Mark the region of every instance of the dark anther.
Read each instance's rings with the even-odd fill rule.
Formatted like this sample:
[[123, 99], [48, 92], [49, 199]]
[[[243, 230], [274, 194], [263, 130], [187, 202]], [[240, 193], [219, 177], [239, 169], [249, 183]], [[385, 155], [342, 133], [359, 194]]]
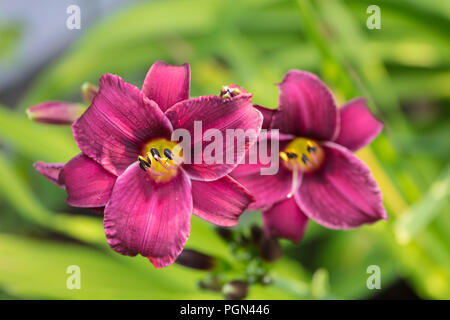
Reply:
[[155, 148], [151, 148], [150, 152], [152, 156], [156, 159], [162, 158], [161, 157], [159, 151]]
[[290, 152], [286, 152], [286, 154], [289, 159], [293, 159], [297, 158], [297, 154], [295, 153]]
[[146, 171], [145, 164], [144, 166], [143, 161], [140, 160], [139, 163], [140, 168], [145, 171]]
[[302, 162], [306, 165], [308, 161], [308, 157], [304, 154], [302, 154], [302, 159], [301, 157]]
[[164, 148], [164, 152], [165, 158], [166, 156], [169, 160], [173, 160], [174, 158], [174, 156], [171, 150], [166, 148], [165, 150]]
[[310, 154], [311, 153], [316, 151], [316, 147], [311, 146], [307, 146], [307, 150]]
[[148, 163], [143, 157], [139, 156], [138, 160], [141, 167], [142, 168], [145, 170], [145, 167], [150, 167], [150, 162], [151, 164], [150, 160]]

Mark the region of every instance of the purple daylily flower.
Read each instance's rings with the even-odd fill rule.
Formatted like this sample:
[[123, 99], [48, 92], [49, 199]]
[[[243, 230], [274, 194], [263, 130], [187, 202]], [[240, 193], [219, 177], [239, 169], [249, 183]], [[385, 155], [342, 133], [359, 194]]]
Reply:
[[251, 93], [226, 99], [217, 96], [205, 96], [189, 99], [190, 79], [190, 65], [172, 66], [158, 61], [150, 69], [145, 79], [142, 91], [115, 75], [105, 74], [100, 79], [98, 93], [87, 110], [72, 126], [75, 140], [82, 152], [65, 164], [46, 164], [39, 161], [36, 165], [37, 170], [55, 184], [65, 187], [68, 194], [67, 203], [72, 206], [93, 208], [104, 207], [104, 227], [108, 243], [116, 251], [122, 254], [132, 256], [139, 254], [146, 256], [156, 268], [169, 266], [181, 252], [189, 236], [191, 215], [194, 214], [208, 221], [221, 226], [235, 226], [241, 214], [254, 199], [248, 191], [228, 175], [245, 155], [251, 143], [247, 143], [245, 150], [235, 149], [236, 164], [184, 164], [182, 154], [174, 152], [175, 142], [170, 141], [173, 130], [180, 128], [188, 130], [193, 135], [194, 121], [202, 121], [203, 132], [211, 128], [218, 129], [224, 133], [228, 129], [252, 129], [259, 135], [263, 116], [251, 105]]
[[[248, 209], [263, 209], [263, 221], [265, 232], [269, 235], [287, 238], [296, 242], [301, 240], [309, 218], [326, 227], [336, 229], [347, 229], [357, 227], [365, 223], [372, 223], [380, 219], [387, 219], [380, 191], [368, 168], [351, 153], [371, 142], [381, 132], [382, 124], [369, 112], [364, 99], [358, 98], [350, 101], [338, 110], [331, 92], [321, 80], [311, 73], [291, 69], [286, 75], [280, 86], [279, 109], [271, 110], [256, 106], [264, 116], [263, 129], [279, 129], [280, 156], [281, 162], [277, 175], [260, 175], [261, 164], [241, 164], [230, 174], [255, 196], [256, 200]], [[266, 138], [270, 144], [270, 135]]]

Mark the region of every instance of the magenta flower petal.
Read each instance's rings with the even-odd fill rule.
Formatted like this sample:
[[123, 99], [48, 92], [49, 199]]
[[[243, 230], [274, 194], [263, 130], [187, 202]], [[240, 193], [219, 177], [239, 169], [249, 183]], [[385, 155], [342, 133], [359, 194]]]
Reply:
[[311, 174], [304, 174], [302, 183], [295, 197], [302, 211], [310, 218], [328, 228], [341, 229], [347, 229], [357, 227], [365, 223], [372, 223], [380, 219], [387, 219], [387, 215], [382, 204], [381, 192], [369, 169], [347, 149], [334, 143], [328, 142], [322, 145], [326, 161], [321, 171]]
[[88, 109], [73, 125], [73, 132], [75, 140], [82, 151], [91, 158], [102, 164], [104, 168], [116, 175], [120, 175], [131, 163], [135, 162], [143, 147], [150, 139], [160, 137], [170, 140], [172, 128], [169, 121], [155, 103], [144, 96], [139, 89], [125, 82], [118, 75], [106, 74], [100, 78], [100, 88], [91, 105]]
[[294, 198], [290, 198], [276, 203], [270, 208], [264, 211], [263, 212], [263, 227], [266, 234], [268, 236], [280, 237], [289, 239], [294, 242], [298, 242], [302, 239], [308, 223], [308, 219], [299, 208]]
[[259, 111], [260, 111], [263, 116], [262, 130], [263, 129], [270, 129], [271, 127], [272, 120], [274, 113], [275, 115], [276, 110], [266, 108], [262, 106], [258, 105], [254, 105], [255, 108]]
[[86, 109], [86, 107], [80, 104], [58, 101], [49, 101], [34, 106], [27, 109], [27, 114], [30, 119], [36, 122], [59, 125], [70, 125], [81, 116]]
[[279, 128], [281, 132], [312, 138], [319, 140], [331, 140], [336, 136], [338, 129], [338, 110], [332, 94], [325, 84], [316, 76], [308, 72], [292, 70], [287, 73], [279, 87], [280, 91], [279, 106], [273, 117], [272, 128]]
[[[226, 99], [216, 96], [204, 96], [183, 101], [170, 108], [166, 113], [167, 117], [171, 120], [174, 129], [182, 128], [188, 130], [192, 137], [191, 146], [191, 155], [190, 164], [186, 163], [183, 167], [192, 179], [208, 181], [219, 179], [232, 171], [242, 159], [251, 145], [250, 141], [255, 142], [260, 132], [262, 121], [263, 121], [261, 113], [252, 106], [250, 94], [243, 94], [232, 98]], [[194, 121], [201, 121], [203, 134], [209, 129], [215, 129], [219, 130], [225, 139], [227, 129], [241, 129], [245, 132], [250, 131], [249, 139], [246, 139], [244, 148], [237, 148], [236, 138], [234, 138], [235, 144], [233, 148], [234, 163], [225, 164], [227, 152], [231, 152], [231, 146], [223, 141], [223, 164], [215, 163], [209, 164], [204, 161], [200, 164], [194, 164], [195, 151], [194, 145], [200, 145], [202, 151], [211, 141], [199, 141], [199, 135], [194, 135]]]
[[367, 106], [364, 98], [356, 98], [345, 104], [340, 110], [341, 128], [338, 136], [335, 142], [344, 146], [353, 151], [355, 151], [369, 144], [382, 130], [383, 124], [374, 117]]
[[70, 160], [64, 167], [61, 172], [60, 179], [65, 185], [68, 194], [67, 203], [72, 206], [77, 207], [87, 207], [91, 208], [96, 207], [102, 207], [106, 205], [110, 197], [113, 186], [116, 180], [116, 177], [107, 171], [99, 164], [85, 155], [79, 154]]
[[142, 171], [136, 162], [125, 171], [117, 180], [112, 193], [111, 198], [105, 209], [104, 216], [104, 226], [107, 240], [112, 249], [122, 254], [133, 256], [139, 253], [148, 258], [155, 267], [160, 268], [170, 265], [182, 251], [190, 232], [190, 221], [193, 207], [192, 202], [192, 196], [188, 177], [182, 170], [178, 170], [178, 175], [166, 183], [157, 183], [148, 177], [146, 172]]
[[229, 176], [225, 176], [222, 178], [211, 182], [197, 181], [192, 181], [193, 213], [201, 218], [217, 225], [229, 227], [237, 225], [239, 217], [248, 206], [254, 199], [252, 195], [242, 186]]
[[254, 165], [239, 165], [230, 175], [246, 188], [255, 198], [255, 201], [249, 205], [249, 210], [262, 209], [266, 208], [275, 203], [285, 198], [291, 190], [292, 178], [292, 173], [281, 165], [277, 174], [273, 175], [261, 175], [260, 170], [262, 166]]
[[149, 70], [144, 81], [142, 91], [148, 98], [154, 101], [158, 104], [162, 111], [165, 111], [176, 103], [189, 98], [190, 84], [190, 67], [187, 63], [180, 66], [169, 65], [161, 61], [156, 61]]
[[37, 162], [33, 164], [37, 172], [39, 173], [52, 183], [64, 189], [64, 185], [59, 178], [60, 174], [61, 171], [65, 164], [63, 163], [47, 163], [40, 161]]
[[[258, 154], [261, 142], [267, 145], [267, 156], [271, 158], [271, 153], [272, 139], [269, 134], [266, 142], [265, 137], [260, 139], [249, 151], [246, 155], [245, 161], [237, 166], [229, 175], [241, 184], [255, 197], [255, 201], [248, 206], [250, 210], [269, 208], [274, 203], [285, 199], [292, 187], [292, 172], [289, 170], [280, 162], [277, 174], [265, 175], [261, 175], [261, 169], [270, 167], [272, 163], [262, 164]], [[290, 135], [279, 134], [279, 149], [282, 150], [294, 137]], [[250, 157], [258, 158], [257, 164], [251, 164]], [[256, 151], [257, 155], [253, 155]]]

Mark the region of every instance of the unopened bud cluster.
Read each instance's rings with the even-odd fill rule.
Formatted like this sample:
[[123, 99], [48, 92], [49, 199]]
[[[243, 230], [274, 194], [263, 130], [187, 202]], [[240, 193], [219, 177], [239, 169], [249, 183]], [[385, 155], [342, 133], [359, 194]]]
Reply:
[[221, 292], [226, 299], [235, 300], [245, 299], [250, 289], [253, 284], [269, 285], [272, 281], [269, 271], [271, 263], [281, 258], [282, 254], [282, 249], [277, 239], [267, 237], [263, 231], [259, 226], [253, 225], [248, 230], [233, 230], [229, 228], [219, 227], [215, 230], [223, 240], [228, 243], [232, 254], [236, 261], [232, 265], [220, 258], [211, 256], [191, 249], [185, 249], [175, 262], [183, 266], [200, 270], [209, 271], [209, 274], [199, 282], [199, 287], [204, 290], [209, 290], [217, 292]]

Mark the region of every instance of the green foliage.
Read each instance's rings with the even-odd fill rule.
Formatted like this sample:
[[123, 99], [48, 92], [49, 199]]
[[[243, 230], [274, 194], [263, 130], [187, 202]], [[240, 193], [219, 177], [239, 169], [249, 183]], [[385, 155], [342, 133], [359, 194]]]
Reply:
[[[390, 220], [347, 232], [328, 230], [312, 223], [303, 241], [295, 245], [284, 241], [285, 257], [270, 266], [271, 286], [251, 286], [249, 298], [273, 299], [334, 298], [368, 298], [379, 292], [366, 288], [367, 266], [380, 265], [383, 291], [401, 278], [419, 297], [441, 299], [450, 298], [449, 144], [449, 100], [450, 70], [448, 29], [450, 25], [450, 10], [442, 1], [375, 1], [381, 8], [381, 30], [366, 29], [367, 7], [374, 1], [302, 0], [245, 0], [231, 6], [224, 0], [169, 1], [136, 2], [86, 29], [81, 39], [39, 74], [15, 111], [0, 105], [0, 298], [131, 299], [218, 299], [220, 294], [197, 289], [196, 284], [205, 274], [175, 265], [157, 271], [142, 257], [129, 258], [118, 255], [107, 246], [100, 217], [79, 214], [63, 203], [64, 194], [33, 171], [33, 161], [64, 162], [79, 152], [68, 127], [53, 127], [33, 123], [26, 118], [24, 109], [41, 101], [79, 98], [79, 86], [86, 81], [96, 83], [103, 72], [116, 73], [140, 87], [149, 66], [157, 59], [172, 63], [190, 62], [192, 69], [192, 95], [217, 94], [223, 84], [236, 83], [254, 93], [254, 102], [273, 108], [277, 107], [278, 92], [275, 85], [289, 69], [300, 68], [318, 73], [333, 90], [340, 104], [356, 96], [367, 96], [371, 108], [384, 122], [386, 128], [373, 145], [357, 153], [371, 168], [382, 189]], [[211, 225], [195, 218], [187, 247], [221, 258], [232, 266], [236, 263], [227, 245], [214, 231]], [[82, 290], [69, 290], [65, 287], [66, 267], [73, 264], [80, 265], [82, 272]], [[9, 48], [18, 34], [0, 26], [0, 34], [10, 34], [0, 48]], [[259, 213], [253, 212], [251, 220], [260, 222]]]

